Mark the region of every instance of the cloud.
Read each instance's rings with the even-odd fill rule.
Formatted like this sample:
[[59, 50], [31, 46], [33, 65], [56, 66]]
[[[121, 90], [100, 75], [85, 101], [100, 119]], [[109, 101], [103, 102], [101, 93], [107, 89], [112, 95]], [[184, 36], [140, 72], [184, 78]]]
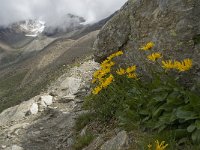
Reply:
[[28, 19], [40, 19], [44, 21], [50, 26], [55, 26], [61, 24], [64, 19], [63, 18], [67, 15], [65, 14], [69, 13], [83, 17], [86, 19], [87, 23], [92, 23], [100, 20], [110, 15], [121, 7], [127, 0], [0, 0], [0, 25], [2, 26], [6, 26], [15, 22]]

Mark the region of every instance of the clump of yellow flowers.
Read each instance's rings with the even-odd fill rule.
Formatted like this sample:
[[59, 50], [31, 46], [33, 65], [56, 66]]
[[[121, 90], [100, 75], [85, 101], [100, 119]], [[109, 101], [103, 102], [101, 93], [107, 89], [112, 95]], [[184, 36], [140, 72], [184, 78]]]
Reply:
[[[166, 70], [174, 69], [180, 71], [178, 72], [182, 72], [190, 70], [192, 66], [192, 60], [188, 58], [181, 61], [173, 60], [162, 60], [162, 68]], [[161, 58], [162, 58], [162, 54], [158, 52], [154, 52], [156, 53], [153, 53], [147, 56], [147, 59], [154, 62]], [[144, 50], [148, 50], [153, 48], [155, 44], [152, 42], [147, 43], [145, 46], [144, 46], [141, 48], [140, 49]]]
[[[92, 92], [94, 95], [98, 94], [101, 90], [107, 88], [114, 80], [114, 74], [111, 73], [111, 70], [115, 63], [113, 60], [114, 58], [119, 56], [123, 54], [122, 50], [117, 52], [112, 54], [105, 60], [100, 64], [100, 69], [94, 72], [93, 77], [92, 83], [94, 83], [97, 85], [92, 91]], [[161, 60], [162, 68], [166, 70], [174, 69], [180, 71], [178, 72], [182, 72], [190, 70], [192, 66], [192, 60], [188, 58], [182, 61], [172, 60]], [[134, 65], [124, 69], [125, 68], [120, 68], [113, 73], [117, 73], [116, 74], [121, 76], [125, 74], [127, 78], [137, 79], [137, 75], [135, 71], [136, 71], [136, 66]], [[147, 59], [153, 62], [155, 62], [159, 59], [163, 58], [163, 57], [162, 53], [158, 52], [155, 52], [147, 56]], [[148, 42], [148, 43], [140, 48], [142, 50], [146, 51], [151, 49], [156, 45], [152, 42]]]
[[166, 61], [162, 61], [162, 65], [163, 65], [162, 67], [167, 70], [171, 69], [175, 69], [179, 71], [180, 72], [182, 72], [190, 70], [190, 69], [192, 66], [192, 60], [190, 59], [185, 59], [182, 61], [174, 61], [170, 60]]
[[95, 71], [93, 75], [93, 79], [92, 83], [97, 83], [97, 85], [92, 91], [93, 94], [95, 95], [99, 93], [103, 88], [107, 88], [114, 80], [114, 76], [111, 73], [111, 69], [115, 64], [116, 63], [112, 61], [112, 59], [119, 56], [123, 54], [123, 52], [121, 51], [119, 51], [115, 53], [110, 55], [106, 60], [101, 63], [100, 68], [99, 70]]
[[[114, 80], [114, 76], [111, 72], [112, 67], [115, 65], [115, 61], [114, 63], [113, 58], [117, 57], [123, 54], [123, 52], [121, 51], [119, 51], [115, 53], [110, 55], [109, 57], [100, 64], [100, 69], [94, 72], [93, 77], [92, 83], [96, 83], [97, 86], [92, 90], [92, 92], [95, 96], [96, 95], [103, 89], [107, 88]], [[135, 65], [131, 66], [126, 69], [120, 68], [117, 71], [113, 72], [119, 75], [127, 75], [128, 78], [137, 78], [137, 76], [135, 72], [136, 70], [136, 66]]]
[[136, 69], [136, 65], [134, 65], [129, 67], [126, 69], [120, 68], [115, 72], [119, 75], [127, 75], [128, 78], [135, 78], [136, 79], [137, 78], [137, 74], [135, 73]]
[[[160, 144], [158, 140], [156, 140], [155, 142], [156, 146], [155, 144], [155, 150], [165, 150], [167, 148], [168, 144], [165, 144], [165, 141], [162, 141]], [[152, 150], [152, 146], [150, 143], [148, 146], [148, 150]]]

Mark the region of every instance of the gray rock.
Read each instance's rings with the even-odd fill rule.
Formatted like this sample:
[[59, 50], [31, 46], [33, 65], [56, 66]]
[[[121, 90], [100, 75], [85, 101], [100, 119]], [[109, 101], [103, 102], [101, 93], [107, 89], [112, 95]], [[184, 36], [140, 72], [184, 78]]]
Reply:
[[30, 108], [30, 113], [34, 115], [38, 113], [38, 104], [35, 103], [34, 102]]
[[88, 126], [86, 126], [81, 130], [80, 135], [80, 136], [84, 136], [86, 133]]
[[1, 120], [0, 122], [0, 126], [2, 126], [10, 123], [16, 121], [21, 120], [25, 117], [26, 113], [27, 113], [34, 102], [34, 100], [32, 99], [28, 101], [26, 101], [24, 102], [19, 105], [9, 108], [3, 111], [0, 115]]
[[45, 107], [48, 106], [52, 105], [53, 101], [53, 96], [49, 95], [43, 95], [45, 96], [41, 96], [41, 105]]
[[4, 149], [8, 146], [5, 145], [0, 146]]
[[65, 79], [61, 84], [61, 89], [64, 90], [68, 90], [68, 94], [73, 94], [77, 93], [77, 92], [80, 87], [81, 83], [81, 79], [76, 78], [72, 77], [69, 77]]
[[25, 150], [23, 148], [17, 145], [13, 145], [12, 147], [9, 147], [4, 150]]
[[67, 140], [67, 144], [68, 146], [72, 146], [74, 144], [74, 140], [72, 138], [68, 138]]
[[13, 145], [12, 148], [12, 150], [23, 150], [23, 148], [17, 145]]
[[103, 150], [122, 150], [123, 148], [126, 144], [128, 139], [128, 135], [127, 135], [126, 131], [122, 131], [118, 133], [116, 137], [114, 137], [102, 145], [100, 149]]
[[100, 62], [104, 59], [110, 54], [119, 50], [125, 50], [125, 55], [120, 59], [119, 57], [120, 62], [124, 62], [141, 66], [143, 66], [144, 60], [146, 60], [146, 53], [139, 50], [140, 47], [150, 41], [152, 41], [156, 44], [152, 51], [157, 52], [162, 52], [166, 60], [167, 59], [174, 59], [181, 60], [185, 58], [192, 58], [198, 71], [200, 63], [200, 4], [198, 0], [129, 0], [121, 9], [103, 28], [99, 33], [97, 39], [94, 44], [95, 56], [96, 61]]
[[101, 145], [105, 142], [103, 138], [103, 135], [101, 135], [99, 136], [95, 139], [93, 140], [91, 144], [88, 144], [90, 145], [83, 149], [84, 150], [98, 150]]

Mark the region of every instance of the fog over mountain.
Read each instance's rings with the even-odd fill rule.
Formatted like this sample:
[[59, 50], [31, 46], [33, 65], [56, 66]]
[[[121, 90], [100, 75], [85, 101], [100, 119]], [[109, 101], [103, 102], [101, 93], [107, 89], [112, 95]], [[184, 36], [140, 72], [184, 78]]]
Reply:
[[84, 17], [86, 21], [86, 23], [92, 23], [100, 20], [108, 16], [120, 8], [127, 0], [0, 0], [0, 26], [6, 26], [15, 22], [28, 19], [39, 19], [45, 21], [47, 26], [57, 26], [62, 25], [64, 20], [63, 18], [65, 18], [65, 23], [66, 21], [66, 14], [70, 13], [79, 16]]

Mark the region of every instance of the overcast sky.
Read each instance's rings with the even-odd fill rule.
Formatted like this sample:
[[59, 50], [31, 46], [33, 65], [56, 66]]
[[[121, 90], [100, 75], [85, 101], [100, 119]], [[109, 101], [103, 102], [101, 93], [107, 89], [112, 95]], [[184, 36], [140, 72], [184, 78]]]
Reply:
[[0, 25], [6, 26], [7, 25], [21, 20], [30, 19], [38, 19], [38, 18], [48, 23], [49, 24], [53, 24], [62, 20], [64, 15], [68, 13], [71, 13], [80, 16], [84, 17], [89, 23], [95, 22], [104, 18], [108, 16], [120, 8], [127, 0], [0, 0]]

